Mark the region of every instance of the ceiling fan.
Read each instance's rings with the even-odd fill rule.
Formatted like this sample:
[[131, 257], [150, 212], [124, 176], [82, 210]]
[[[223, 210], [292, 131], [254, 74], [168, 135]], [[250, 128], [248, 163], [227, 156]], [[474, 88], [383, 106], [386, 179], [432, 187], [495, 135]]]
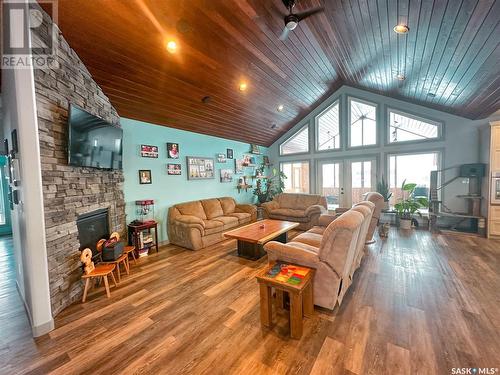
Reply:
[[318, 7], [310, 9], [300, 13], [293, 13], [293, 9], [295, 6], [296, 0], [281, 0], [289, 12], [287, 15], [283, 14], [285, 26], [280, 38], [283, 41], [287, 39], [289, 32], [294, 30], [297, 26], [299, 22], [311, 16], [324, 11], [324, 7]]

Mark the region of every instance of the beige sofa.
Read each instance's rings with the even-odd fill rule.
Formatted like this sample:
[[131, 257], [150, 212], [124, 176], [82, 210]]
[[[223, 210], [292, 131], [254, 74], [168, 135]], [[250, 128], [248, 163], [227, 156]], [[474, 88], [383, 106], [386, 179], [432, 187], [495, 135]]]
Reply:
[[326, 198], [320, 195], [289, 193], [283, 193], [276, 196], [272, 201], [261, 204], [264, 209], [264, 217], [272, 219], [292, 221], [300, 223], [298, 229], [303, 230], [307, 230], [318, 224], [319, 216], [327, 212], [327, 203]]
[[346, 292], [351, 284], [355, 270], [359, 267], [364, 251], [365, 241], [375, 204], [371, 202], [362, 202], [346, 212], [338, 216], [328, 215], [322, 215], [319, 220], [319, 225], [314, 227], [294, 238], [291, 242], [284, 244], [272, 241], [267, 243], [264, 247], [268, 254], [269, 262], [280, 260], [285, 262], [289, 262], [311, 267], [316, 269], [314, 280], [314, 303], [322, 307], [333, 309], [337, 303], [340, 305]]
[[233, 198], [229, 197], [224, 197], [188, 202], [177, 204], [169, 208], [168, 213], [167, 230], [170, 243], [195, 250], [209, 246], [225, 239], [223, 233], [228, 230], [236, 227], [256, 221], [257, 214], [257, 210], [255, 206], [250, 204], [237, 204]]

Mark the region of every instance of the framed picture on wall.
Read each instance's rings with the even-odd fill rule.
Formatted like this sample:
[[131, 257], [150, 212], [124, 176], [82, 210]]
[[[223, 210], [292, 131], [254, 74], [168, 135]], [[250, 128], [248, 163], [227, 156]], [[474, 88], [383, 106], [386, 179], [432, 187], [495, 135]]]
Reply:
[[152, 183], [152, 179], [151, 170], [139, 170], [139, 183], [142, 184], [150, 184]]
[[218, 153], [220, 154], [217, 154], [217, 162], [220, 163], [226, 163], [226, 155], [222, 153]]
[[214, 160], [213, 158], [199, 157], [191, 157], [187, 156], [188, 179], [190, 180], [211, 179], [215, 178]]
[[221, 169], [220, 172], [220, 182], [223, 183], [228, 183], [233, 181], [233, 170], [229, 169]]
[[178, 143], [167, 143], [167, 154], [168, 158], [177, 159], [179, 158], [180, 149]]
[[235, 159], [235, 173], [238, 174], [242, 174], [244, 171], [244, 159]]
[[167, 164], [167, 171], [168, 175], [181, 175], [181, 164]]
[[141, 145], [141, 151], [140, 149], [141, 157], [150, 158], [158, 158], [158, 146], [148, 145]]
[[250, 147], [251, 147], [250, 152], [253, 154], [260, 154], [260, 150], [258, 145], [254, 144], [251, 144]]
[[226, 151], [227, 160], [228, 159], [233, 159], [233, 150], [228, 148]]

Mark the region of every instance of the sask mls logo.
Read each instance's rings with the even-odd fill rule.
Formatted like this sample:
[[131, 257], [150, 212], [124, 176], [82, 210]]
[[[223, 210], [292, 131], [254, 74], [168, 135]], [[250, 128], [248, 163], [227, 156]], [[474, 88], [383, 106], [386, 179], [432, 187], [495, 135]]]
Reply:
[[58, 31], [56, 26], [57, 20], [57, 0], [3, 0], [2, 5], [2, 58], [1, 65], [3, 69], [19, 69], [31, 67], [38, 68], [46, 68], [56, 66], [56, 54]]
[[452, 368], [451, 370], [451, 374], [455, 375], [494, 375], [499, 373], [499, 372], [498, 368], [478, 368], [472, 367], [468, 368]]

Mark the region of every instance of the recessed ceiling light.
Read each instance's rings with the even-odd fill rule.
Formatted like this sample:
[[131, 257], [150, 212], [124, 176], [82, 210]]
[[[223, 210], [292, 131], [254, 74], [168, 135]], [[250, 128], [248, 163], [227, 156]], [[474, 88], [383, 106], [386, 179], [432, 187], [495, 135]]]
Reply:
[[436, 97], [436, 94], [434, 93], [430, 93], [430, 92], [426, 95], [432, 98]]
[[402, 81], [406, 79], [406, 76], [404, 74], [400, 73], [401, 74], [397, 74], [395, 78], [400, 81]]
[[282, 112], [284, 110], [284, 106], [285, 105], [281, 104], [277, 107], [277, 111], [280, 112]]
[[241, 82], [239, 85], [239, 90], [243, 92], [244, 91], [247, 89], [247, 83], [245, 82]]
[[398, 33], [399, 34], [405, 34], [409, 32], [409, 27], [407, 25], [403, 24], [398, 24], [393, 28], [394, 32]]
[[171, 40], [167, 42], [166, 47], [168, 52], [171, 53], [175, 53], [177, 50], [177, 43], [173, 40]]

